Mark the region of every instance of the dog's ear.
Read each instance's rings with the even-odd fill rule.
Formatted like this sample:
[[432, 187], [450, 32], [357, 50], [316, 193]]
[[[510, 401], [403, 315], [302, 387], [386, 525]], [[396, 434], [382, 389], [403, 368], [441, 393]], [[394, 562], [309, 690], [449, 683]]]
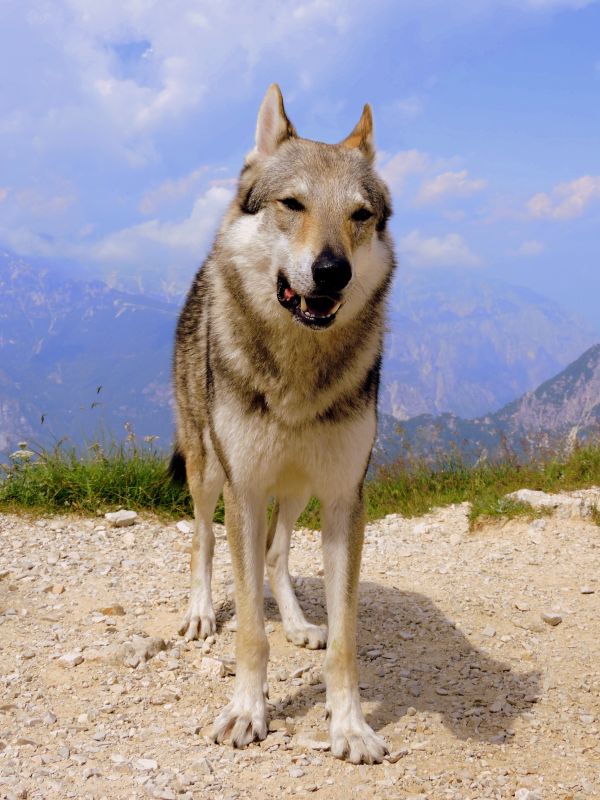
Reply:
[[372, 112], [369, 104], [365, 104], [361, 117], [353, 130], [340, 144], [345, 147], [350, 149], [355, 148], [359, 149], [370, 162], [373, 162], [375, 155]]
[[269, 87], [259, 110], [256, 129], [256, 145], [255, 152], [259, 157], [271, 156], [285, 139], [297, 136], [296, 130], [286, 115], [281, 91], [278, 85], [274, 83]]

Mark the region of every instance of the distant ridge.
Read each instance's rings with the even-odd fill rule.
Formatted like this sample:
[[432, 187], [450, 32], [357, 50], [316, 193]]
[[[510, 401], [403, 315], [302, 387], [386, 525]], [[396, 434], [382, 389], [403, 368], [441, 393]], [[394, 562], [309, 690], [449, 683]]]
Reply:
[[541, 454], [548, 450], [567, 450], [576, 443], [600, 438], [600, 343], [591, 347], [559, 373], [495, 413], [467, 420], [452, 414], [436, 416], [425, 414], [400, 423], [390, 417], [381, 420], [378, 447], [378, 461], [384, 462], [408, 455], [433, 459], [455, 453], [471, 463], [481, 459], [496, 459], [515, 456], [520, 459]]

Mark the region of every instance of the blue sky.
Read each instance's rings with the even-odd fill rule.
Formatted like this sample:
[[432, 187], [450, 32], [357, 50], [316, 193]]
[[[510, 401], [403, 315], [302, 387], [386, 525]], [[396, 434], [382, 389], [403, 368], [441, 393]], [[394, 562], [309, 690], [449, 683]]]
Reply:
[[393, 227], [402, 270], [468, 270], [531, 287], [579, 313], [600, 331], [600, 20], [600, 3], [590, 0], [404, 0], [400, 2], [234, 2], [106, 0], [4, 0], [0, 12], [0, 246], [32, 259], [113, 281], [134, 277], [146, 288], [181, 289], [207, 251], [220, 215], [228, 202], [245, 152], [251, 147], [257, 108], [270, 81], [281, 83], [290, 116], [302, 135], [327, 141], [342, 139], [355, 124], [365, 100], [373, 103], [380, 169], [392, 186], [395, 209]]

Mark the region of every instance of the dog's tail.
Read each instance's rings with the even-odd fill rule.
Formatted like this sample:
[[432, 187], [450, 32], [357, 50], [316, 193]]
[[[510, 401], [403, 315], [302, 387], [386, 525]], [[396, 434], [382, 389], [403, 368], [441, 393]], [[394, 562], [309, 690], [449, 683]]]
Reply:
[[186, 482], [186, 464], [185, 457], [176, 444], [168, 466], [167, 473], [171, 481], [179, 486], [183, 486]]

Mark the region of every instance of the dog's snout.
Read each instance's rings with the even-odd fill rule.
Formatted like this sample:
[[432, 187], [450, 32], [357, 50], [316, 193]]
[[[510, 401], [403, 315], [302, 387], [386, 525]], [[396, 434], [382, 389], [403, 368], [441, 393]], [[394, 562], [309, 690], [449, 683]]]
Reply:
[[312, 266], [312, 273], [314, 282], [317, 290], [324, 293], [333, 292], [340, 292], [349, 282], [352, 276], [352, 270], [349, 262], [345, 257], [337, 255], [331, 250], [326, 249], [316, 258]]

